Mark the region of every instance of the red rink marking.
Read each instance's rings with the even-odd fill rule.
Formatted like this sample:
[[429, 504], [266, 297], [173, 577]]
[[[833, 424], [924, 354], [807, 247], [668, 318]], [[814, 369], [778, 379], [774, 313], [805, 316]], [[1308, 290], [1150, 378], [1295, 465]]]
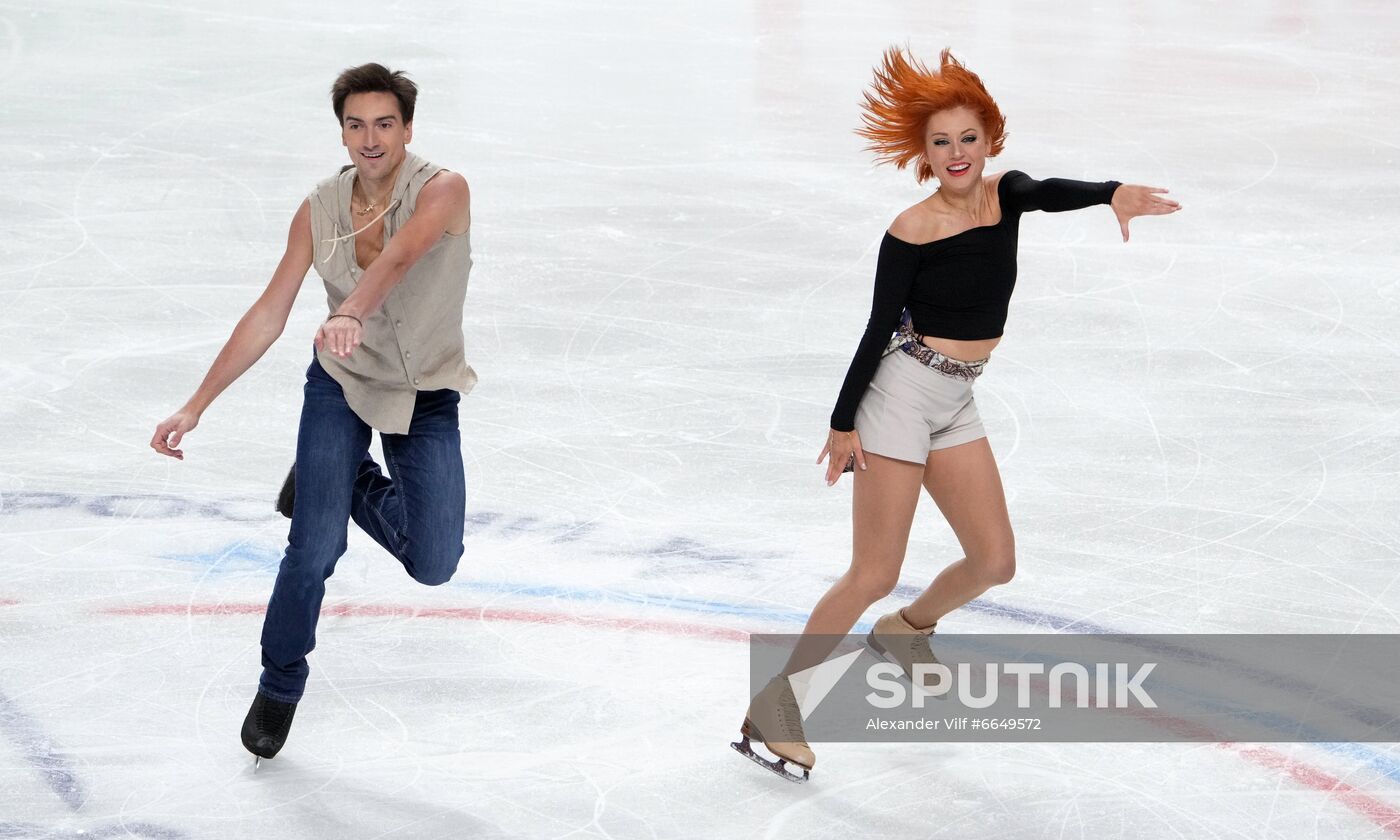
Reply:
[[[1373, 822], [1391, 836], [1400, 838], [1400, 810], [1358, 790], [1354, 787], [1319, 769], [1293, 759], [1272, 748], [1259, 745], [1248, 745], [1225, 741], [1216, 741], [1217, 747], [1234, 751], [1247, 761], [1287, 776], [1303, 787], [1323, 794]], [[1126, 714], [1150, 720], [1154, 725], [1184, 736], [1209, 739], [1213, 733], [1209, 728], [1179, 718], [1151, 713], [1146, 710], [1134, 710]]]
[[1259, 746], [1245, 747], [1233, 744], [1223, 743], [1219, 746], [1234, 748], [1246, 760], [1272, 770], [1285, 774], [1304, 787], [1323, 793], [1370, 820], [1391, 836], [1400, 838], [1400, 810], [1364, 793], [1323, 771], [1288, 757], [1272, 749]]
[[[479, 621], [508, 621], [579, 626], [663, 633], [694, 638], [747, 641], [750, 634], [730, 628], [690, 623], [493, 608], [420, 608], [386, 605], [346, 605], [324, 607], [321, 615], [337, 617], [366, 617], [433, 618]], [[1319, 769], [1288, 757], [1269, 747], [1221, 742], [1217, 746], [1235, 751], [1246, 761], [1288, 777], [1304, 788], [1320, 793], [1369, 820], [1392, 837], [1400, 838], [1400, 811]], [[226, 604], [153, 605], [110, 608], [99, 611], [104, 614], [120, 616], [184, 615], [188, 616], [261, 615], [266, 611], [263, 604]], [[1157, 718], [1157, 724], [1186, 735], [1209, 734], [1204, 728], [1179, 719]], [[0, 605], [18, 603], [0, 600]]]
[[[749, 633], [731, 628], [692, 623], [495, 608], [421, 608], [404, 606], [339, 604], [323, 607], [322, 617], [429, 618], [476, 621], [503, 621], [545, 624], [560, 624], [616, 630], [654, 632], [694, 638], [704, 638], [734, 641], [748, 641]], [[262, 615], [266, 608], [263, 604], [226, 603], [201, 605], [150, 605], [102, 609], [103, 614], [129, 616], [183, 615], [196, 616], [239, 615]]]
[[0, 607], [12, 606], [16, 605], [20, 603], [18, 600], [10, 599], [0, 599]]

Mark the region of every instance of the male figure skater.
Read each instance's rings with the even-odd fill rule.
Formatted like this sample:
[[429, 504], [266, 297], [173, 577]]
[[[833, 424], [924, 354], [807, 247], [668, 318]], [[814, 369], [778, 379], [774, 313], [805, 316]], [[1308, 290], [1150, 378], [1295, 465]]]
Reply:
[[[458, 423], [458, 400], [474, 386], [476, 375], [463, 358], [462, 311], [471, 263], [469, 186], [463, 177], [409, 154], [417, 87], [403, 74], [373, 63], [345, 70], [332, 85], [331, 98], [351, 164], [318, 185], [292, 218], [285, 253], [265, 290], [240, 321], [190, 401], [158, 426], [150, 445], [159, 453], [182, 460], [181, 442], [215, 398], [256, 362], [282, 333], [300, 285], [313, 263], [325, 283], [330, 314], [314, 335], [315, 355], [307, 371], [295, 462], [276, 507], [291, 518], [288, 544], [268, 606], [261, 639], [263, 668], [257, 693], [242, 728], [242, 743], [259, 759], [274, 757], [284, 743], [307, 680], [325, 582], [346, 548], [347, 522], [351, 519], [403, 564], [413, 579], [431, 586], [450, 580], [463, 553], [465, 487]], [[380, 431], [388, 477], [368, 452], [372, 429]]]

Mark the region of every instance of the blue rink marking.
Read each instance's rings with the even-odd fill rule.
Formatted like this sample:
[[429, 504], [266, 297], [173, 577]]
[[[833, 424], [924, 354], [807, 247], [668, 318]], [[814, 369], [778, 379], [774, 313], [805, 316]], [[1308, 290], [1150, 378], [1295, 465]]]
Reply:
[[1364, 764], [1380, 775], [1396, 783], [1400, 783], [1400, 760], [1387, 754], [1379, 752], [1364, 744], [1349, 742], [1313, 742], [1314, 746]]
[[[759, 606], [712, 599], [540, 584], [481, 581], [467, 578], [454, 579], [451, 586], [493, 593], [545, 599], [561, 599], [585, 602], [613, 602], [674, 609], [698, 614], [732, 616], [784, 623], [805, 623], [808, 613], [801, 610]], [[225, 573], [259, 570], [275, 574], [281, 558], [281, 552], [238, 542], [215, 550], [183, 554], [167, 555], [167, 559], [204, 566]], [[1096, 634], [1116, 634], [1121, 632], [1099, 624], [977, 599], [968, 603], [962, 609], [1047, 630]], [[923, 590], [914, 586], [900, 585], [894, 594], [912, 598]], [[861, 622], [853, 629], [857, 632], [868, 632], [871, 622]]]
[[[663, 595], [540, 584], [519, 584], [466, 579], [453, 585], [480, 591], [546, 599], [550, 598], [590, 602], [616, 602], [675, 609], [700, 614], [734, 616], [783, 623], [806, 623], [808, 611], [741, 604], [722, 600]], [[1055, 631], [1097, 634], [1116, 634], [1121, 632], [1093, 623], [1074, 620], [1041, 612], [1017, 608], [978, 599], [964, 605], [963, 609]], [[899, 586], [895, 593], [912, 597], [923, 590], [914, 587]], [[874, 622], [861, 621], [852, 630], [859, 633], [868, 632]]]

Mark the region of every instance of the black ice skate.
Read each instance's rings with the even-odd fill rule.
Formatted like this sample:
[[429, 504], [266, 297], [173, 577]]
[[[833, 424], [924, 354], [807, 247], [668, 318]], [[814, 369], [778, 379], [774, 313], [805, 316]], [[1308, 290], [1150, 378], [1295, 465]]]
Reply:
[[241, 736], [244, 746], [255, 755], [255, 772], [263, 758], [270, 759], [278, 753], [286, 741], [295, 712], [297, 704], [277, 701], [258, 693], [253, 702], [242, 726]]
[[279, 493], [275, 509], [287, 519], [292, 519], [295, 497], [295, 462], [289, 472]]

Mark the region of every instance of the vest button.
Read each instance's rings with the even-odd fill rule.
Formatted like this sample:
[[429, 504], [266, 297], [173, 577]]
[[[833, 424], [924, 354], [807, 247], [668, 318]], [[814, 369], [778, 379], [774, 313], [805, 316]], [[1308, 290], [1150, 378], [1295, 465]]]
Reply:
[[405, 358], [411, 358], [411, 352], [407, 351], [405, 353]]
[[413, 380], [415, 385], [419, 384], [420, 380], [417, 376]]

